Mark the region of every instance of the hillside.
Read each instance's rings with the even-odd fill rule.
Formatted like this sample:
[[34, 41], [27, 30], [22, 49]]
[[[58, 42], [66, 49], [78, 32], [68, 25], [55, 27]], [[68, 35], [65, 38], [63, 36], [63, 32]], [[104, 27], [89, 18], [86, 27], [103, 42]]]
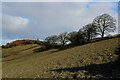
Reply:
[[119, 51], [118, 50], [116, 55], [116, 51], [118, 48], [118, 43], [120, 38], [112, 38], [114, 39], [110, 39], [97, 42], [84, 45], [75, 47], [68, 49], [56, 52], [54, 52], [58, 49], [52, 49], [42, 52], [34, 52], [34, 50], [39, 48], [42, 46], [35, 44], [15, 46], [11, 48], [3, 49], [3, 72], [3, 78], [102, 78], [100, 77], [104, 78], [109, 77], [109, 78], [114, 77], [112, 78], [119, 77], [120, 77], [120, 70], [118, 62], [119, 57], [118, 55]]
[[43, 44], [43, 42], [38, 40], [18, 40], [14, 41], [10, 43], [6, 44], [8, 45], [3, 45], [2, 48], [10, 48], [14, 46], [24, 45], [33, 44], [41, 44], [39, 45]]

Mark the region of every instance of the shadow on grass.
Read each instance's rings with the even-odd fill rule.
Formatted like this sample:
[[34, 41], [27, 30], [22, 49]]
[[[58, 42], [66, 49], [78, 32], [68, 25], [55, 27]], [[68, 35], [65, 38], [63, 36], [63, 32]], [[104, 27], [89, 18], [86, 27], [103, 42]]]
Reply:
[[42, 47], [32, 50], [36, 53], [41, 52], [48, 50], [44, 47]]
[[25, 51], [36, 47], [38, 46], [34, 46], [23, 50], [20, 51]]
[[[76, 72], [81, 70], [85, 70], [88, 71], [88, 74], [93, 76], [98, 75], [102, 75], [104, 79], [105, 78], [119, 78], [120, 80], [120, 44], [119, 47], [116, 49], [115, 54], [119, 55], [118, 56], [117, 60], [109, 62], [110, 63], [98, 64], [92, 64], [87, 66], [77, 67], [68, 68], [60, 69], [50, 70], [50, 71], [65, 72], [65, 71], [72, 72]], [[73, 77], [76, 78], [77, 78], [77, 74], [76, 76]]]
[[[32, 50], [36, 53], [37, 53], [49, 50], [50, 49], [48, 49], [44, 47], [42, 47]], [[54, 53], [60, 51], [58, 50], [56, 51], [51, 51], [51, 53]]]
[[2, 60], [2, 62], [7, 62], [15, 60], [17, 58], [12, 58], [14, 59]]
[[[80, 46], [88, 44], [97, 42], [110, 39], [116, 38], [118, 37], [103, 37], [105, 38], [101, 40], [101, 38], [99, 38], [99, 39], [92, 42], [86, 43], [84, 43], [76, 45], [69, 44], [65, 46], [60, 45], [56, 45], [55, 47], [48, 48], [44, 46], [33, 50], [35, 53], [41, 52], [51, 49], [59, 49], [56, 51], [50, 52], [52, 53], [64, 50], [72, 48], [78, 46]], [[36, 46], [35, 45], [35, 47], [36, 47]], [[33, 46], [33, 48], [34, 48], [34, 47]], [[27, 49], [26, 48], [26, 50], [27, 50]]]

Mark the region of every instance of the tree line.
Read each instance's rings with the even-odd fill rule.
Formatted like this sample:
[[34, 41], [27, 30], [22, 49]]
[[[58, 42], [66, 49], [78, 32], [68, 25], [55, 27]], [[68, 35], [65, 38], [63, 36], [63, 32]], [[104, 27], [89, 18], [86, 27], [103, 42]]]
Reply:
[[[77, 31], [69, 32], [71, 33], [65, 32], [64, 32], [58, 35], [53, 35], [46, 37], [43, 43], [41, 43], [45, 46], [43, 47], [42, 47], [40, 51], [42, 51], [53, 48], [65, 49], [67, 46], [67, 48], [69, 47], [81, 45], [91, 42], [91, 40], [95, 39], [98, 35], [101, 36], [101, 41], [107, 33], [108, 34], [110, 35], [108, 36], [112, 36], [108, 33], [113, 32], [116, 30], [116, 21], [113, 17], [108, 14], [103, 14], [101, 15], [100, 15], [94, 18], [92, 22], [84, 26]], [[5, 48], [3, 47], [8, 48], [14, 46], [16, 46], [16, 44], [12, 45], [9, 45], [9, 42], [6, 46], [2, 45], [2, 48]], [[25, 42], [25, 44], [29, 44], [31, 42]], [[38, 44], [40, 43], [36, 43], [34, 42], [32, 43]], [[70, 44], [67, 44], [68, 43]]]
[[67, 43], [68, 42], [72, 45], [70, 46], [75, 46], [83, 44], [88, 43], [94, 38], [99, 35], [101, 36], [101, 40], [104, 38], [105, 34], [109, 34], [110, 32], [114, 32], [116, 28], [116, 21], [113, 17], [108, 14], [103, 14], [101, 15], [100, 15], [94, 18], [94, 20], [90, 23], [86, 25], [79, 29], [79, 31], [75, 31], [68, 33], [69, 32], [64, 32], [58, 35], [54, 35], [46, 37], [44, 41], [45, 41], [45, 44], [44, 45], [48, 48], [53, 48], [59, 46], [57, 45], [61, 45], [63, 48]]

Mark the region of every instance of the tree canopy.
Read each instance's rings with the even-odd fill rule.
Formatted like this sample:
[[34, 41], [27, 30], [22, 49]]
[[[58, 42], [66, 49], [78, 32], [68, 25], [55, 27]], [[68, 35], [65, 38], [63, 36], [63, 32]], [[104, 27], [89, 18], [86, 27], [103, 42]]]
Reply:
[[110, 32], [114, 32], [116, 28], [116, 21], [113, 17], [108, 14], [103, 14], [101, 15], [96, 17], [93, 21], [93, 23], [96, 27], [98, 34], [102, 36], [100, 37], [103, 38], [105, 34], [109, 33]]

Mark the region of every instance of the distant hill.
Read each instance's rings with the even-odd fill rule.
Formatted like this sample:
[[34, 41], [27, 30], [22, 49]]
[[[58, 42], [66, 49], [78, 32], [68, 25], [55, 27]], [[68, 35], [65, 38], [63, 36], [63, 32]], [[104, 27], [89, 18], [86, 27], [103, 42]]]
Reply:
[[43, 41], [35, 40], [17, 40], [10, 43], [6, 43], [8, 44], [1, 47], [4, 48], [9, 48], [15, 46], [21, 45], [34, 44], [39, 44], [39, 45], [43, 44]]
[[120, 34], [115, 34], [117, 35], [112, 35], [112, 37], [120, 37]]
[[[39, 44], [40, 45], [44, 43], [43, 41], [35, 40], [17, 40], [10, 43], [7, 43], [7, 45], [3, 45], [2, 48], [10, 48], [14, 46], [22, 45], [35, 44]], [[112, 35], [108, 37], [104, 37], [103, 39], [105, 40], [106, 39], [110, 39], [120, 37], [120, 34], [115, 34], [117, 35]], [[94, 39], [90, 42], [94, 42], [102, 40], [101, 39], [101, 37], [99, 37]]]

